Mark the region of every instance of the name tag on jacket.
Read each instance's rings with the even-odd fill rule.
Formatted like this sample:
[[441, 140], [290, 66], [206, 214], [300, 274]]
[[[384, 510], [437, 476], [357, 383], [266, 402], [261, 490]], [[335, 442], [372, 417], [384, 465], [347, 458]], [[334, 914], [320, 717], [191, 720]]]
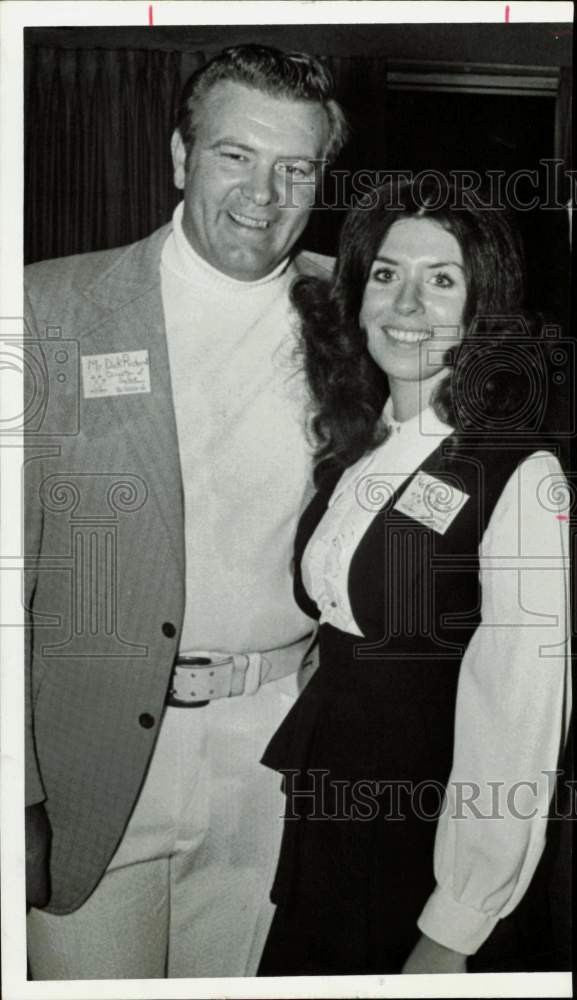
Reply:
[[142, 350], [83, 356], [81, 360], [82, 366], [83, 398], [94, 398], [130, 394], [147, 393], [151, 392], [149, 357], [148, 348]]
[[424, 472], [418, 472], [408, 487], [395, 504], [394, 509], [400, 511], [415, 520], [425, 525], [440, 534], [444, 534], [465, 504], [469, 498], [467, 494], [450, 484], [435, 478]]

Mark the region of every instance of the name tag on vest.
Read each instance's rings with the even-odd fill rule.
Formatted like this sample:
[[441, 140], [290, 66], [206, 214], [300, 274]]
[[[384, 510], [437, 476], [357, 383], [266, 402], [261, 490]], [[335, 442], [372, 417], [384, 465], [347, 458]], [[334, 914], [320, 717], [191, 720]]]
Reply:
[[435, 478], [424, 472], [418, 472], [408, 487], [395, 504], [394, 509], [400, 511], [415, 520], [425, 525], [440, 534], [444, 534], [469, 499], [468, 495], [454, 486], [446, 482]]
[[148, 349], [87, 356], [81, 357], [83, 389], [84, 398], [93, 398], [151, 392], [150, 378], [149, 355]]

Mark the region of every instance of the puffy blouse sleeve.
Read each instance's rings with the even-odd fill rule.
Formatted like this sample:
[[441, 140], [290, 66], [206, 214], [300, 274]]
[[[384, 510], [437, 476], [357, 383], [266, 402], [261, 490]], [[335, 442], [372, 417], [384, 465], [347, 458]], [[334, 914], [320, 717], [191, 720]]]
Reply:
[[556, 457], [540, 451], [523, 461], [509, 480], [493, 512], [479, 548], [482, 592], [481, 623], [470, 643], [461, 666], [457, 695], [453, 762], [435, 842], [434, 866], [437, 885], [417, 922], [421, 931], [437, 942], [465, 954], [475, 954], [498, 922], [516, 907], [528, 887], [544, 847], [548, 812], [570, 709], [570, 679], [568, 649], [568, 487]]

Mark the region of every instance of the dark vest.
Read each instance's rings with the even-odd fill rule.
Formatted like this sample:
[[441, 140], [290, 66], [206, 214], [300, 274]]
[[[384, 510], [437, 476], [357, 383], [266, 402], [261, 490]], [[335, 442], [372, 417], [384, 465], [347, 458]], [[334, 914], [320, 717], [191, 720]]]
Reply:
[[[361, 540], [352, 560], [349, 575], [349, 596], [354, 617], [365, 637], [357, 640], [357, 658], [434, 659], [439, 657], [460, 662], [470, 639], [480, 622], [480, 593], [478, 548], [494, 509], [508, 480], [521, 461], [537, 449], [519, 445], [512, 447], [494, 442], [489, 446], [470, 446], [465, 453], [453, 452], [451, 439], [446, 439], [384, 504]], [[425, 472], [436, 481], [432, 498], [437, 509], [450, 511], [458, 498], [453, 488], [467, 495], [467, 500], [443, 533], [395, 508], [400, 498], [405, 497], [419, 472]], [[300, 569], [304, 548], [323, 515], [332, 492], [331, 485], [318, 493], [301, 519], [295, 545], [295, 598], [309, 616], [319, 618], [318, 609], [304, 590]], [[366, 492], [378, 494], [378, 476], [371, 475], [366, 491], [357, 491], [360, 498]]]
[[[386, 761], [388, 774], [446, 781], [451, 764], [456, 690], [460, 665], [466, 649], [482, 618], [478, 548], [503, 487], [522, 460], [536, 450], [535, 445], [503, 446], [494, 441], [454, 453], [451, 440], [444, 441], [383, 505], [363, 536], [352, 559], [349, 574], [349, 595], [352, 611], [364, 637], [355, 636], [323, 623], [320, 630], [320, 667], [302, 695], [305, 703], [297, 714], [304, 714], [307, 702], [321, 697], [325, 705], [320, 715], [335, 717], [335, 732], [343, 725], [356, 743], [353, 768], [359, 772], [372, 769], [374, 761]], [[453, 486], [468, 498], [443, 534], [394, 507], [409, 489], [420, 471], [434, 478], [437, 501], [451, 505]], [[303, 611], [314, 618], [320, 613], [303, 588], [300, 565], [305, 546], [322, 517], [335, 484], [335, 476], [313, 500], [300, 521], [295, 547], [295, 596]], [[350, 749], [340, 740], [329, 766], [351, 773]], [[298, 740], [290, 739], [291, 751], [280, 733], [275, 745], [280, 754], [267, 752], [267, 763], [277, 767], [287, 750], [289, 762]], [[283, 735], [289, 736], [290, 720]]]

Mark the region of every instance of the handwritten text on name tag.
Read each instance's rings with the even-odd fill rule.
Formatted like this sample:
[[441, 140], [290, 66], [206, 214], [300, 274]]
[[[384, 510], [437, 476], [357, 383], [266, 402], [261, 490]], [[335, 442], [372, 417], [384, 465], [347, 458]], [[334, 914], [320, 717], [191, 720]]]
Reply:
[[142, 350], [85, 356], [82, 359], [83, 394], [85, 398], [92, 398], [139, 393], [151, 393], [149, 355], [147, 349]]

